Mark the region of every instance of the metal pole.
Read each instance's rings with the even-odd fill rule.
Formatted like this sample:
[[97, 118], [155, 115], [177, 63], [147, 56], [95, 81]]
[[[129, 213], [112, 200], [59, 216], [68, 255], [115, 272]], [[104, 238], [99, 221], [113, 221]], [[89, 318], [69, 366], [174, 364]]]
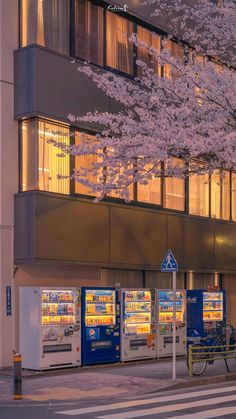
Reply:
[[22, 359], [20, 354], [14, 354], [13, 359], [14, 376], [13, 374], [14, 382], [14, 392], [13, 397], [14, 395], [14, 400], [18, 400], [22, 399], [22, 374], [21, 363]]
[[173, 367], [172, 373], [172, 377], [174, 381], [176, 378], [176, 273], [174, 270], [173, 275], [173, 282], [172, 286], [173, 290], [173, 344], [172, 349], [173, 347], [173, 351], [172, 358], [173, 356], [172, 369]]

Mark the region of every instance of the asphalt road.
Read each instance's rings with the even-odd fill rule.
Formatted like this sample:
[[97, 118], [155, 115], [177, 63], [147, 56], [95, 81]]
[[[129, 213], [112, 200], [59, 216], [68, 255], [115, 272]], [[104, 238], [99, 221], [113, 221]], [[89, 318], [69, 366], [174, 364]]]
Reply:
[[70, 418], [87, 419], [135, 419], [133, 418], [182, 419], [236, 418], [236, 382], [231, 382], [220, 385], [210, 385], [202, 387], [196, 387], [189, 390], [185, 389], [179, 390], [154, 393], [150, 397], [117, 398], [114, 402], [111, 397], [105, 397], [96, 402], [95, 400], [57, 403], [38, 403], [21, 401], [7, 404], [0, 404], [0, 419], [66, 419]]

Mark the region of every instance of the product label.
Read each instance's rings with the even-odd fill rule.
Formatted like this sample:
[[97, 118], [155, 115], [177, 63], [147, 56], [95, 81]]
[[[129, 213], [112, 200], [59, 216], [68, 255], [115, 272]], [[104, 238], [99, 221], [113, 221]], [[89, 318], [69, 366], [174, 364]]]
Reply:
[[86, 328], [86, 340], [88, 341], [95, 340], [99, 340], [100, 338], [100, 329], [98, 328]]

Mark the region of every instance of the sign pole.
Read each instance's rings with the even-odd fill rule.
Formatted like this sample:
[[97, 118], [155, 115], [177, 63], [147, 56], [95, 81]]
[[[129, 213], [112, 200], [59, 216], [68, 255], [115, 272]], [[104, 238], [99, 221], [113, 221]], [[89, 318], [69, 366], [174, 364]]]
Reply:
[[172, 376], [173, 380], [176, 380], [176, 271], [178, 271], [178, 265], [176, 260], [171, 250], [169, 249], [166, 254], [162, 263], [161, 267], [161, 271], [164, 272], [172, 272], [172, 282], [173, 304], [173, 311], [172, 332]]
[[174, 271], [173, 274], [173, 282], [172, 286], [173, 290], [173, 330], [173, 343], [172, 347], [173, 351], [172, 358], [173, 356], [172, 371], [172, 376], [173, 380], [176, 380], [176, 271]]

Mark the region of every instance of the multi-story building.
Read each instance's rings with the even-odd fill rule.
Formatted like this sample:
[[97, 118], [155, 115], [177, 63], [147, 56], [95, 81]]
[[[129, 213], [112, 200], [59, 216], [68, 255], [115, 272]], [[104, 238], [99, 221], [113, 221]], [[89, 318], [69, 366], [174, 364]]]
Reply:
[[[11, 365], [12, 350], [18, 350], [19, 333], [18, 316], [18, 295], [20, 286], [79, 286], [86, 285], [107, 286], [169, 288], [171, 284], [169, 274], [160, 272], [160, 265], [167, 249], [171, 248], [179, 264], [180, 270], [177, 275], [178, 288], [205, 288], [216, 285], [227, 290], [227, 305], [228, 321], [236, 324], [236, 313], [234, 303], [236, 267], [236, 192], [235, 188], [236, 174], [229, 172], [222, 178], [216, 173], [209, 179], [207, 175], [193, 176], [188, 179], [153, 179], [148, 186], [133, 185], [131, 192], [134, 201], [126, 205], [123, 200], [111, 196], [96, 204], [86, 188], [67, 179], [57, 180], [57, 174], [69, 175], [72, 168], [87, 163], [80, 158], [58, 158], [56, 149], [46, 141], [57, 136], [67, 144], [79, 143], [82, 130], [92, 137], [95, 133], [91, 126], [69, 123], [68, 114], [83, 114], [92, 110], [116, 110], [117, 106], [83, 74], [78, 73], [76, 66], [88, 60], [96, 67], [113, 70], [125, 77], [134, 78], [137, 74], [133, 47], [122, 34], [136, 32], [148, 42], [159, 48], [165, 24], [152, 17], [148, 8], [140, 8], [139, 2], [132, 0], [126, 2], [128, 6], [122, 11], [125, 2], [116, 0], [117, 10], [109, 8], [114, 2], [79, 0], [3, 0], [0, 4], [0, 125], [1, 163], [0, 186], [1, 205], [0, 218], [1, 271], [0, 283], [0, 366]], [[144, 60], [149, 61], [148, 53], [141, 48], [134, 52]], [[173, 42], [170, 47], [178, 53], [179, 46]]]

